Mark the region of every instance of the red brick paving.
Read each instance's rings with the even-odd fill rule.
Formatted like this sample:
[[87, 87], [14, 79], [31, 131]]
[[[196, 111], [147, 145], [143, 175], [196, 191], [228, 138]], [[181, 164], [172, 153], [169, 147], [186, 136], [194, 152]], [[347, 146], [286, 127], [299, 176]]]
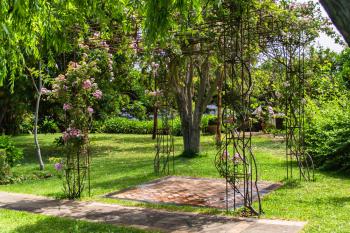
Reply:
[[[110, 198], [132, 200], [155, 203], [161, 203], [207, 207], [217, 208], [222, 209], [226, 208], [226, 184], [224, 179], [200, 178], [184, 177], [171, 176], [160, 179], [128, 189], [106, 195]], [[280, 184], [263, 181], [258, 182], [258, 184], [261, 196], [262, 196], [280, 187]], [[234, 191], [229, 187], [229, 196], [228, 200], [229, 208], [234, 208]], [[243, 200], [240, 194], [236, 193], [236, 207], [243, 206]], [[256, 190], [253, 194], [253, 198], [257, 199]], [[242, 187], [239, 188], [241, 191]]]

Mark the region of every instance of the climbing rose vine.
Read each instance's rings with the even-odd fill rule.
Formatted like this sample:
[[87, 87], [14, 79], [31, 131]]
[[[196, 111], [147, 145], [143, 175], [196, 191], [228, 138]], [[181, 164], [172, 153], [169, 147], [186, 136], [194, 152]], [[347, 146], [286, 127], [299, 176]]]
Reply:
[[64, 190], [67, 197], [72, 199], [80, 197], [84, 189], [89, 170], [90, 159], [89, 150], [89, 129], [92, 123], [94, 111], [93, 105], [102, 98], [103, 94], [95, 81], [100, 72], [96, 65], [96, 62], [86, 62], [86, 55], [81, 63], [70, 62], [65, 74], [61, 74], [54, 80], [52, 93], [62, 105], [62, 109], [65, 118], [66, 126], [62, 136], [65, 148], [65, 157], [64, 164], [54, 168], [64, 171], [65, 180], [64, 183]]

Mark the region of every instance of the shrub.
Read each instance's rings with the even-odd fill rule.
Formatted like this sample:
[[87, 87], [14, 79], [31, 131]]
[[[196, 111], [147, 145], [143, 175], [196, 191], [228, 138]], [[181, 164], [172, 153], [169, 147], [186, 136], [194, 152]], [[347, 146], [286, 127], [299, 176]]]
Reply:
[[307, 150], [313, 157], [317, 165], [327, 168], [336, 169], [350, 169], [350, 107], [348, 99], [344, 99], [334, 100], [320, 103], [308, 101], [307, 116], [307, 122], [308, 122], [305, 133], [305, 137]]
[[218, 124], [217, 123], [217, 116], [212, 115], [208, 115], [207, 114], [203, 115], [201, 122], [201, 126], [202, 132], [208, 132], [208, 125]]
[[34, 118], [33, 114], [26, 114], [22, 116], [22, 121], [19, 125], [19, 129], [20, 133], [27, 134], [31, 134], [33, 130]]
[[53, 119], [50, 119], [46, 117], [45, 118], [41, 125], [40, 129], [40, 133], [57, 133], [59, 132], [59, 128], [57, 124]]
[[208, 125], [217, 125], [218, 121], [217, 117], [215, 117], [211, 118], [205, 117], [208, 118]]
[[4, 183], [5, 180], [7, 180], [11, 173], [10, 171], [10, 167], [7, 161], [6, 151], [4, 149], [0, 149], [0, 184]]
[[22, 159], [23, 159], [23, 150], [19, 149], [20, 148], [15, 147], [10, 137], [6, 136], [0, 136], [0, 150], [2, 150], [6, 157], [6, 163], [11, 167], [12, 167]]
[[116, 117], [108, 119], [101, 123], [101, 122], [97, 123], [95, 126], [99, 127], [96, 131], [107, 133], [112, 133], [133, 134], [148, 134], [152, 133], [153, 127], [153, 121], [145, 121], [133, 120], [125, 118], [119, 117]]
[[[120, 117], [114, 117], [106, 120], [102, 122], [96, 122], [94, 125], [94, 131], [105, 133], [111, 133], [132, 134], [151, 134], [153, 131], [153, 120], [144, 121], [136, 120], [129, 119]], [[181, 127], [181, 121], [179, 117], [176, 117], [172, 123], [172, 129], [173, 135], [178, 136], [182, 136]], [[206, 130], [208, 126], [208, 121], [216, 116], [208, 115], [204, 115], [201, 122], [201, 127], [203, 131], [207, 131]], [[160, 128], [162, 123], [160, 119], [159, 124]]]
[[23, 152], [22, 150], [15, 147], [9, 137], [5, 136], [0, 136], [0, 184], [4, 184], [11, 183], [13, 179], [11, 175], [11, 168], [23, 158]]

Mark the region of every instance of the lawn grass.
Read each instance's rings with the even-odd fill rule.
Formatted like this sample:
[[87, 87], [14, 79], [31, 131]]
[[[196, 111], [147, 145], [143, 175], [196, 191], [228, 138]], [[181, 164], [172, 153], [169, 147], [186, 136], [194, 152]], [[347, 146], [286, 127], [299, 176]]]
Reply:
[[64, 218], [55, 217], [42, 215], [19, 211], [0, 209], [0, 232], [3, 233], [60, 233], [64, 232], [75, 233], [88, 233], [92, 232], [107, 233], [115, 232], [122, 233], [137, 233], [146, 232], [146, 231], [133, 228], [125, 227], [117, 227], [109, 224], [95, 223], [84, 221], [75, 220]]
[[[316, 182], [309, 182], [290, 181], [284, 186], [263, 199], [264, 218], [273, 218], [297, 220], [303, 220], [309, 222], [304, 231], [309, 232], [350, 232], [350, 177], [336, 173], [316, 171]], [[225, 214], [217, 210], [201, 208], [157, 205], [126, 201], [121, 201], [103, 198], [102, 195], [107, 193], [143, 183], [157, 178], [153, 172], [154, 142], [149, 135], [125, 135], [97, 134], [91, 136], [93, 153], [91, 182], [92, 190], [92, 197], [83, 196], [83, 200], [93, 200], [128, 205], [145, 206], [155, 208], [163, 208], [171, 210], [192, 211], [208, 213]], [[265, 136], [255, 136], [253, 140], [254, 150], [258, 162], [260, 179], [270, 181], [284, 181], [285, 176], [284, 155], [284, 145], [282, 141]], [[175, 160], [175, 175], [201, 177], [219, 177], [213, 162], [216, 152], [213, 136], [202, 136], [202, 154], [195, 158], [189, 159], [177, 156]], [[62, 196], [62, 181], [54, 175], [54, 177], [42, 180], [27, 181], [17, 184], [0, 186], [0, 191], [19, 192], [58, 197]], [[14, 138], [18, 146], [24, 148], [26, 157], [23, 165], [13, 168], [14, 174], [32, 173], [36, 171], [38, 166], [34, 155], [33, 140], [31, 136], [19, 136]], [[53, 139], [59, 135], [40, 135], [39, 139], [41, 143], [43, 155], [46, 162], [48, 158], [53, 156], [57, 157], [61, 156], [60, 150], [54, 146]], [[176, 149], [179, 155], [181, 151], [182, 138], [176, 138]], [[47, 164], [47, 170], [54, 174], [53, 164]]]

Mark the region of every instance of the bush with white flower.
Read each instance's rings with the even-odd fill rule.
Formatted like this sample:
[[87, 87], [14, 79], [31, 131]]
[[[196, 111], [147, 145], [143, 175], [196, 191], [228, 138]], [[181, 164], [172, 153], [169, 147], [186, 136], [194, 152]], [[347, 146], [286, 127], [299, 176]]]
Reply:
[[90, 157], [89, 152], [89, 130], [92, 123], [92, 117], [94, 113], [94, 104], [102, 98], [103, 94], [95, 81], [96, 78], [100, 72], [96, 65], [96, 62], [87, 62], [83, 56], [83, 61], [79, 62], [70, 62], [67, 70], [65, 74], [61, 74], [54, 80], [52, 94], [62, 105], [62, 111], [64, 112], [66, 127], [62, 137], [65, 149], [65, 158], [63, 164], [55, 164], [55, 168], [63, 169], [65, 178], [64, 189], [66, 196], [72, 199], [80, 197], [84, 189], [89, 170]]

